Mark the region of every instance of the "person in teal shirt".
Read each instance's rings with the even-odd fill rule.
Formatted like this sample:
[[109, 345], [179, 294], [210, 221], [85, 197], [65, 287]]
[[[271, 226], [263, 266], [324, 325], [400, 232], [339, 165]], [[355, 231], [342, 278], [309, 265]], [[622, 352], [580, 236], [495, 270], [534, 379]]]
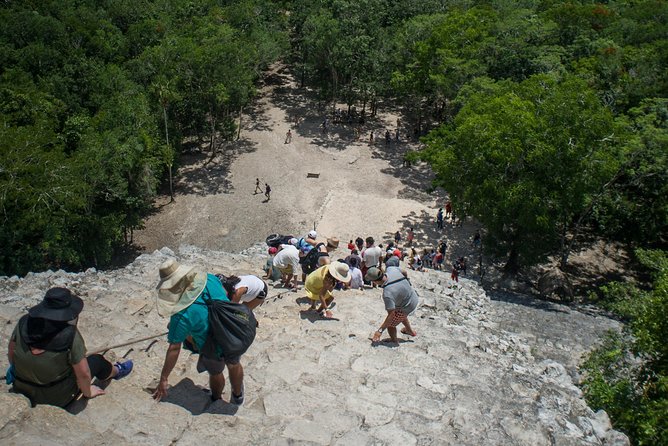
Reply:
[[[168, 337], [169, 344], [159, 381], [153, 396], [158, 402], [168, 394], [168, 378], [178, 359], [182, 345], [192, 352], [199, 353], [203, 347], [209, 331], [208, 311], [206, 300], [220, 300], [229, 301], [227, 294], [218, 278], [214, 275], [199, 271], [193, 267], [180, 264], [173, 259], [169, 259], [160, 266], [160, 282], [158, 286], [157, 310], [162, 317], [170, 317]], [[212, 400], [221, 399], [225, 383], [223, 371], [227, 365], [232, 388], [231, 403], [242, 404], [244, 399], [243, 390], [243, 368], [240, 362], [240, 357], [215, 359], [199, 355], [197, 369], [201, 373], [205, 371], [209, 373], [209, 380]]]

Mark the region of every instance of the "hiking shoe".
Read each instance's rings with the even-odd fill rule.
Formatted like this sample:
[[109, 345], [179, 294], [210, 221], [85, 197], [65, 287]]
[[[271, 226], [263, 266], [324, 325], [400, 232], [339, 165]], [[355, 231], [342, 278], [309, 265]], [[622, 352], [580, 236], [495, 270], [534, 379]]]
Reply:
[[244, 401], [244, 386], [242, 385], [241, 393], [239, 396], [235, 396], [233, 391], [232, 390], [230, 401], [231, 404], [240, 405], [242, 405]]
[[122, 363], [118, 362], [113, 366], [117, 368], [117, 373], [115, 377], [114, 375], [114, 380], [118, 380], [123, 378], [130, 374], [133, 368], [133, 362], [132, 360], [128, 360]]

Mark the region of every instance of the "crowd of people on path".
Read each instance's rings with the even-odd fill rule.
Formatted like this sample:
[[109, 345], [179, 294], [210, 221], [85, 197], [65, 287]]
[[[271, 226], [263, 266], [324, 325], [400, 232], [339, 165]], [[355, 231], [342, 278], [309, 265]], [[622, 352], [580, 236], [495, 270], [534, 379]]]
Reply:
[[[426, 267], [441, 269], [447, 248], [446, 240], [440, 240], [438, 246], [419, 255], [414, 245], [414, 230], [410, 227], [403, 247], [401, 231], [397, 231], [385, 248], [370, 236], [348, 241], [348, 255], [339, 259], [332, 259], [341, 242], [335, 237], [319, 239], [316, 231], [310, 231], [303, 237], [293, 237], [269, 247], [264, 276], [246, 275], [218, 275], [168, 259], [159, 267], [156, 305], [158, 314], [169, 319], [167, 338], [168, 344], [162, 368], [153, 396], [158, 402], [169, 395], [169, 379], [183, 349], [197, 356], [197, 372], [208, 374], [211, 402], [222, 399], [226, 382], [223, 372], [227, 367], [231, 388], [229, 402], [240, 406], [244, 401], [244, 373], [241, 354], [231, 354], [211, 336], [211, 307], [220, 302], [244, 307], [250, 316], [269, 296], [269, 280], [288, 292], [303, 289], [310, 311], [325, 319], [332, 319], [336, 291], [348, 289], [380, 289], [386, 312], [378, 328], [370, 337], [373, 343], [379, 342], [386, 329], [391, 343], [398, 344], [397, 327], [401, 325], [401, 333], [410, 336], [418, 335], [408, 320], [419, 304], [419, 297], [408, 279], [408, 271], [400, 266], [402, 261], [412, 270], [420, 271]], [[83, 308], [83, 300], [66, 288], [56, 287], [48, 290], [41, 303], [33, 307], [20, 319], [11, 336], [8, 348], [9, 368], [5, 378], [15, 391], [28, 397], [33, 405], [44, 404], [67, 407], [79, 398], [93, 398], [106, 393], [101, 387], [92, 383], [94, 377], [98, 383], [124, 378], [133, 371], [133, 360], [123, 360], [113, 364], [100, 354], [86, 355], [85, 343], [77, 327], [79, 316]], [[457, 282], [459, 274], [466, 274], [466, 258], [455, 259], [451, 279]], [[477, 247], [482, 239], [477, 231], [473, 242]], [[259, 326], [252, 315], [253, 331]]]

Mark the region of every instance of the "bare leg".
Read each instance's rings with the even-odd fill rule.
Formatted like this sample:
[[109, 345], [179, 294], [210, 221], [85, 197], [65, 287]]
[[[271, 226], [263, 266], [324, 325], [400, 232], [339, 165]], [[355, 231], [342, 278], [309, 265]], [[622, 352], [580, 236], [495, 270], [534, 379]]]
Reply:
[[413, 336], [416, 334], [415, 333], [412, 328], [408, 319], [407, 317], [402, 323], [404, 325], [405, 329], [406, 330], [402, 330], [402, 333], [407, 334], [411, 335], [409, 336]]
[[231, 382], [232, 390], [233, 393], [238, 396], [242, 394], [243, 378], [243, 366], [239, 363], [237, 364], [227, 364], [230, 382]]
[[265, 300], [256, 298], [249, 302], [244, 302], [244, 303], [248, 308], [252, 310], [261, 305], [264, 301]]
[[220, 374], [210, 375], [209, 380], [211, 392], [211, 396], [212, 400], [217, 400], [222, 398], [222, 392], [224, 388], [225, 384], [225, 378], [222, 372]]
[[396, 327], [388, 327], [387, 330], [391, 340], [394, 343], [398, 343]]

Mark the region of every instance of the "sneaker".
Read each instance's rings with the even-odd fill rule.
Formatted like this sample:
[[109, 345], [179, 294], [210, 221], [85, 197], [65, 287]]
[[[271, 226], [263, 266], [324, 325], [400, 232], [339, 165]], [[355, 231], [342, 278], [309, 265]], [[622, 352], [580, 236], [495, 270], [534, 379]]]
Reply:
[[240, 405], [242, 405], [244, 401], [244, 387], [242, 384], [241, 395], [237, 396], [235, 396], [233, 391], [232, 390], [230, 401], [231, 404]]
[[118, 380], [123, 378], [130, 374], [133, 368], [133, 362], [132, 360], [128, 360], [122, 363], [118, 362], [113, 366], [117, 368], [117, 373], [115, 377], [114, 375], [114, 380]]

